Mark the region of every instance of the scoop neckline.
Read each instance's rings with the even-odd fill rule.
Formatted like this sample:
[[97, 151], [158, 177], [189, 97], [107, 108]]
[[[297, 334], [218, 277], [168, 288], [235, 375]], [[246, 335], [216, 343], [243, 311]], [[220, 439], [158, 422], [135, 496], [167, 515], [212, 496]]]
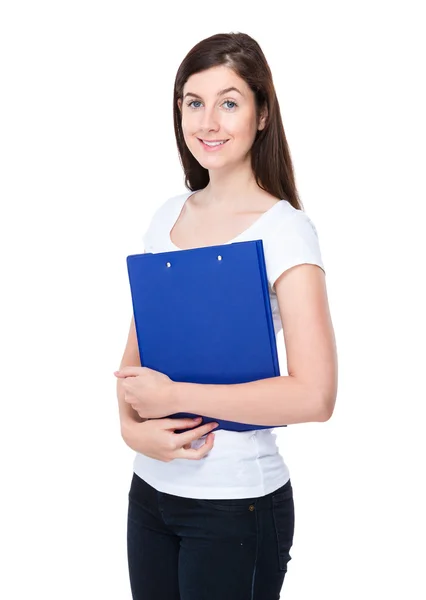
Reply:
[[[175, 245], [171, 238], [171, 233], [181, 214], [185, 203], [191, 195], [195, 195], [199, 190], [194, 190], [187, 193], [182, 196], [183, 200], [179, 203], [177, 212], [173, 216], [173, 220], [171, 224], [168, 228], [168, 240], [171, 245], [177, 250], [186, 250]], [[230, 244], [234, 242], [245, 235], [253, 229], [270, 214], [275, 210], [277, 205], [279, 205], [286, 200], [281, 199], [276, 202], [273, 206], [263, 213], [247, 228], [235, 237], [228, 241], [220, 245]]]

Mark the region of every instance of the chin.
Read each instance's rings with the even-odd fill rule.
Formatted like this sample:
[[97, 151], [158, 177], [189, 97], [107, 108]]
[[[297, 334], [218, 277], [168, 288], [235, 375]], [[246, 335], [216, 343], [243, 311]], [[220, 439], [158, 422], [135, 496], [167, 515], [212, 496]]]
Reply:
[[204, 154], [198, 150], [199, 151], [194, 151], [194, 148], [189, 148], [190, 152], [199, 163], [203, 167], [207, 169], [212, 168], [217, 168], [217, 166], [225, 164], [228, 161], [223, 157], [209, 156]]
[[231, 161], [223, 160], [200, 160], [200, 158], [196, 157], [197, 160], [202, 167], [210, 171], [214, 171], [220, 169], [225, 168], [231, 165]]

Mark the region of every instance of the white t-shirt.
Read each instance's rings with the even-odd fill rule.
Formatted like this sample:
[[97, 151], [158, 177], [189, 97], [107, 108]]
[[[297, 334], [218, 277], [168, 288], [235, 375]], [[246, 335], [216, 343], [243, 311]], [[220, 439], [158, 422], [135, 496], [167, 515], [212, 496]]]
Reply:
[[[206, 499], [259, 497], [271, 493], [286, 483], [290, 477], [289, 469], [280, 454], [272, 428], [259, 430], [240, 432], [222, 430], [216, 431], [213, 449], [200, 460], [176, 459], [166, 463], [136, 452], [133, 466], [135, 473], [158, 491], [184, 497]], [[278, 334], [282, 327], [277, 298], [273, 284], [284, 271], [296, 265], [307, 263], [319, 265], [324, 271], [316, 229], [304, 211], [295, 209], [287, 200], [281, 200], [264, 213], [247, 229], [228, 243], [262, 239], [264, 250], [269, 290], [275, 333]], [[187, 197], [196, 192], [187, 192], [166, 200], [155, 212], [143, 237], [145, 251], [154, 253], [181, 250], [171, 242], [170, 233], [181, 212]], [[192, 443], [192, 448], [199, 448], [204, 442], [204, 437]], [[280, 364], [280, 375], [288, 374], [286, 364]]]

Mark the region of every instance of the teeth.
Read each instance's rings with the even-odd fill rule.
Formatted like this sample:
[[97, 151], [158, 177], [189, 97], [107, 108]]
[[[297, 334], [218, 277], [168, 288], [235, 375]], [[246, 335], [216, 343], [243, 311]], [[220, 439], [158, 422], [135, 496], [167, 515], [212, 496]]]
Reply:
[[220, 145], [225, 143], [225, 139], [224, 141], [214, 142], [210, 142], [203, 140], [203, 144], [204, 143], [209, 146], [215, 146]]

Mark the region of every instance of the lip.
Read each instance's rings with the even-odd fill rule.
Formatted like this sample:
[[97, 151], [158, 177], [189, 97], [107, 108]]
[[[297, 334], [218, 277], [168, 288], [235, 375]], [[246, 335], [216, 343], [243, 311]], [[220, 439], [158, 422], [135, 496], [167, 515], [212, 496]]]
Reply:
[[[198, 138], [197, 138], [204, 150], [208, 152], [214, 152], [218, 151], [224, 147], [229, 140], [226, 140], [224, 144], [222, 144], [215, 146], [209, 146], [204, 143], [202, 139]], [[218, 141], [222, 141], [220, 140], [206, 140], [212, 142]]]

